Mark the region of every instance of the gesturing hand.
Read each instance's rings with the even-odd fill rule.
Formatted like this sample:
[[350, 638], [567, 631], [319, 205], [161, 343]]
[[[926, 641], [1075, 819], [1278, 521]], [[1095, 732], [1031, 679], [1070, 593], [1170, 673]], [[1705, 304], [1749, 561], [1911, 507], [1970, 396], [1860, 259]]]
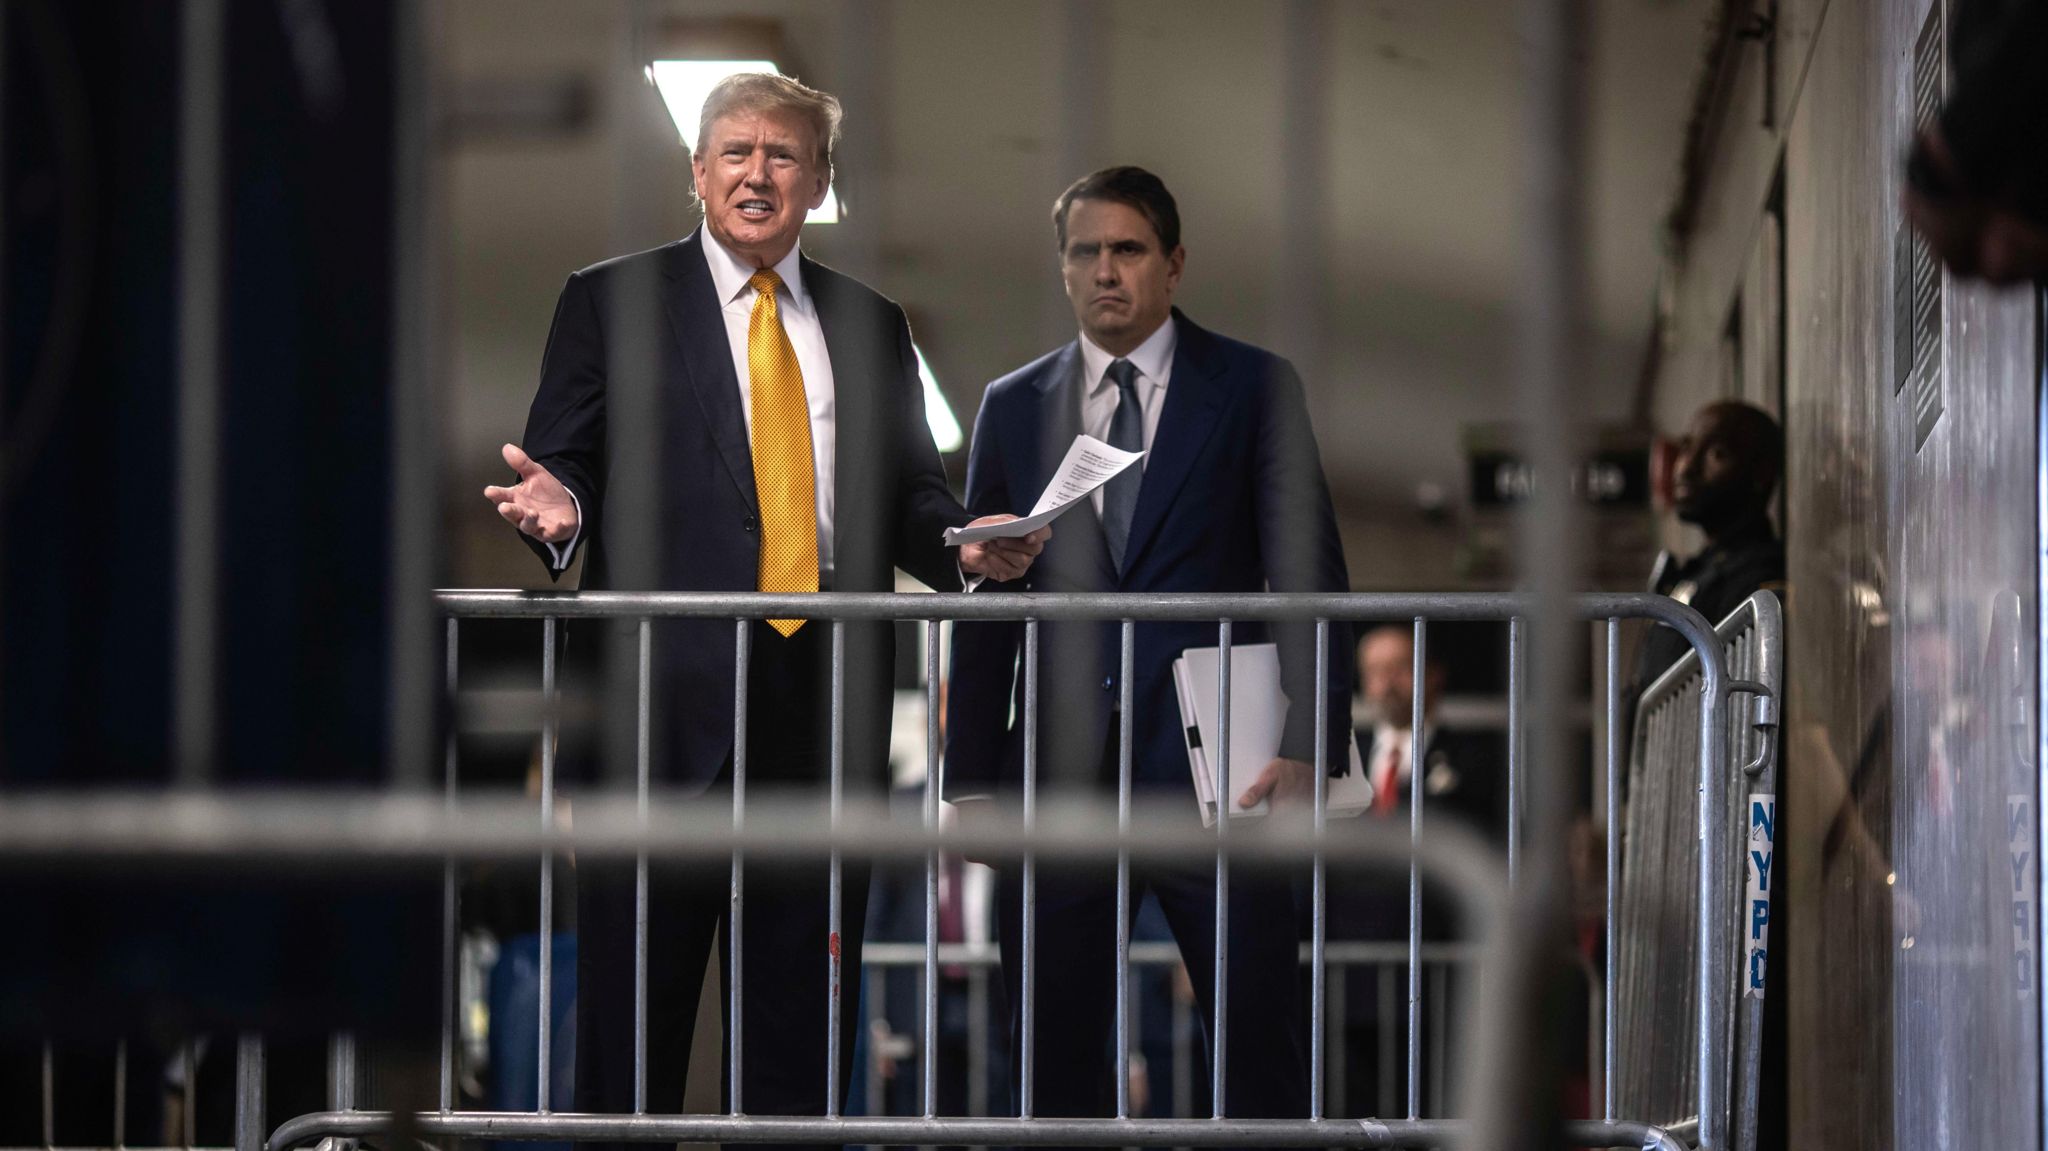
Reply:
[[560, 543], [575, 537], [579, 526], [577, 507], [567, 489], [543, 467], [532, 460], [517, 446], [507, 443], [502, 448], [503, 459], [521, 478], [511, 487], [492, 485], [484, 488], [483, 495], [494, 504], [499, 514], [523, 533], [544, 542]]
[[[1046, 526], [1020, 537], [994, 539], [962, 545], [957, 559], [963, 571], [1002, 581], [1014, 580], [1026, 572], [1051, 536], [1051, 527]], [[998, 514], [973, 520], [968, 527], [983, 526], [1011, 521], [1020, 517], [1008, 514]]]

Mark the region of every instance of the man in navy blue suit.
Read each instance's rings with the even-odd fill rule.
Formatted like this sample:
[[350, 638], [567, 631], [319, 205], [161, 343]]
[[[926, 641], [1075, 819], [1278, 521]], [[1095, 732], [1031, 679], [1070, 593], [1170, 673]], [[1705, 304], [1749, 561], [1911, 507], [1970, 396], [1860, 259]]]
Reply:
[[[707, 591], [891, 591], [898, 566], [934, 588], [959, 591], [967, 577], [1015, 578], [1028, 568], [1046, 533], [947, 551], [942, 533], [971, 519], [950, 494], [927, 423], [905, 313], [873, 290], [802, 255], [797, 244], [806, 215], [825, 198], [841, 110], [835, 98], [771, 73], [727, 78], [707, 96], [691, 163], [705, 226], [686, 239], [575, 272], [561, 293], [522, 447], [502, 451], [520, 481], [484, 493], [558, 577], [584, 548], [583, 588]], [[753, 867], [748, 876], [744, 942], [743, 1103], [753, 1115], [823, 1114], [826, 1109], [827, 948], [839, 947], [849, 978], [858, 972], [869, 868], [849, 860], [840, 939], [828, 939], [827, 872], [823, 866]], [[651, 765], [660, 785], [711, 792], [732, 787], [736, 655], [731, 621], [663, 620], [653, 628]], [[829, 743], [830, 630], [821, 623], [779, 619], [752, 624], [747, 725], [749, 790], [784, 789], [823, 799]], [[634, 1111], [635, 899], [632, 869], [579, 868], [578, 1110]], [[648, 911], [647, 1111], [680, 1113], [694, 1013], [714, 932], [731, 925], [724, 866], [657, 870]], [[853, 622], [845, 626], [844, 746], [848, 789], [879, 791], [886, 765], [893, 638], [887, 624]], [[628, 387], [652, 390], [657, 423], [652, 435], [628, 435], [610, 402]], [[626, 504], [652, 509], [653, 534], [623, 530]], [[844, 1011], [840, 1051], [852, 1052], [858, 1012]], [[615, 356], [641, 332], [645, 357]], [[843, 1056], [835, 1092], [843, 1098], [852, 1062]]]
[[[1185, 262], [1176, 203], [1160, 179], [1143, 169], [1119, 166], [1080, 179], [1058, 198], [1052, 214], [1063, 281], [1081, 332], [1078, 339], [992, 383], [982, 401], [970, 454], [967, 504], [977, 515], [1031, 507], [1077, 433], [1147, 456], [1070, 512], [1016, 590], [1075, 592], [1333, 592], [1349, 588], [1333, 512], [1297, 373], [1283, 358], [1200, 328], [1171, 305]], [[1112, 1115], [1115, 915], [1114, 864], [1044, 871], [1038, 891], [1035, 1113], [1058, 1116]], [[1231, 872], [1227, 1115], [1251, 1117], [1306, 1116], [1308, 1096], [1291, 892], [1285, 875]], [[1021, 623], [956, 624], [952, 653], [946, 788], [966, 821], [987, 819], [1023, 786]], [[1049, 791], [1115, 789], [1117, 767], [1118, 623], [1043, 624], [1038, 744], [1040, 785]], [[1134, 782], [1140, 795], [1184, 804], [1188, 820], [1198, 819], [1170, 666], [1184, 649], [1217, 643], [1213, 622], [1139, 624], [1134, 651]], [[1310, 802], [1316, 692], [1325, 693], [1332, 767], [1347, 748], [1349, 673], [1336, 658], [1327, 684], [1314, 682], [1313, 624], [1273, 627], [1290, 707], [1280, 759], [1240, 766], [1231, 783], [1239, 804]], [[1214, 867], [1133, 862], [1133, 901], [1149, 890], [1167, 914], [1213, 1036]], [[1019, 1051], [1021, 872], [1005, 865], [998, 886], [998, 922], [1012, 1017], [1012, 1055]], [[1265, 629], [1245, 624], [1233, 634], [1238, 643], [1262, 642]], [[1334, 651], [1348, 651], [1348, 634], [1337, 628]]]

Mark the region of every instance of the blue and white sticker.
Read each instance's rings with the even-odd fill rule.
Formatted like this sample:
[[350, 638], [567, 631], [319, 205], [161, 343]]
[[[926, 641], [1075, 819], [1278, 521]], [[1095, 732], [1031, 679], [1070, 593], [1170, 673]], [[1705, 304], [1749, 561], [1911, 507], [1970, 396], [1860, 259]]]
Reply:
[[1743, 928], [1746, 941], [1746, 958], [1743, 979], [1744, 997], [1762, 999], [1765, 991], [1773, 870], [1775, 795], [1759, 794], [1749, 797], [1746, 861], [1747, 878]]

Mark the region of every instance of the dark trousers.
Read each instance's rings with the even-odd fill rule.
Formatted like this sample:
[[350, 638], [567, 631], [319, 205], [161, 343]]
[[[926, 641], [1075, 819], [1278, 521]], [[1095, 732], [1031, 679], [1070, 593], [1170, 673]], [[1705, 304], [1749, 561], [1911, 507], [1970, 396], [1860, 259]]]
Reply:
[[[1342, 1020], [1334, 1020], [1332, 1042], [1344, 1044], [1344, 1074], [1340, 1086], [1333, 1071], [1329, 1088], [1327, 1115], [1344, 1118], [1406, 1116], [1409, 1077], [1408, 974], [1404, 963], [1330, 969], [1328, 988], [1344, 982], [1345, 1010]], [[1455, 1055], [1458, 1024], [1470, 999], [1470, 973], [1425, 964], [1422, 986], [1422, 1042], [1419, 1057], [1421, 1115], [1442, 1116], [1449, 1106], [1447, 1077]]]
[[[1115, 863], [1038, 868], [1035, 959], [1034, 1115], [1048, 1117], [1112, 1117], [1115, 1098], [1116, 908]], [[1288, 875], [1239, 863], [1231, 871], [1228, 901], [1228, 1034], [1225, 1115], [1248, 1118], [1299, 1118], [1308, 1116], [1308, 1080], [1299, 985], [1294, 902]], [[1204, 1028], [1205, 1054], [1213, 1068], [1216, 887], [1214, 862], [1162, 864], [1131, 862], [1131, 911], [1148, 890], [1163, 909], [1190, 976]], [[1021, 1068], [1022, 865], [1009, 862], [1000, 871], [997, 891], [999, 932], [1004, 981], [1010, 1005], [1012, 1067]]]
[[[822, 1116], [827, 1110], [827, 1045], [830, 959], [835, 943], [829, 932], [829, 863], [750, 863], [744, 868], [741, 1109], [758, 1116]], [[722, 863], [656, 867], [650, 877], [648, 908], [646, 1111], [680, 1114], [700, 990], [714, 937], [730, 927], [730, 865]], [[578, 981], [577, 1110], [627, 1114], [634, 1110], [634, 869], [631, 864], [581, 868], [578, 879]], [[790, 791], [826, 804], [829, 694], [818, 689], [829, 669], [829, 626], [815, 620], [787, 639], [757, 623], [749, 679], [747, 795]], [[842, 998], [839, 1077], [834, 1089], [843, 1104], [850, 1079], [870, 866], [848, 859], [843, 867], [840, 952], [843, 986], [855, 992]], [[722, 1108], [730, 1096], [730, 995], [720, 1000], [727, 1042], [721, 1061]], [[732, 764], [703, 801], [731, 807]], [[717, 949], [722, 986], [732, 987], [729, 947]]]

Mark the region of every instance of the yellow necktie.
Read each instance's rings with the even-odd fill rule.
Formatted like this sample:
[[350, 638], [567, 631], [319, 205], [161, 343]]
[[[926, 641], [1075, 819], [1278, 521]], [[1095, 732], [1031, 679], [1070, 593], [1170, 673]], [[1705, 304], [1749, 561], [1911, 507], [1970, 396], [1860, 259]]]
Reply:
[[[817, 533], [816, 483], [808, 404], [802, 375], [793, 347], [780, 320], [776, 292], [782, 281], [772, 269], [761, 269], [748, 282], [758, 293], [750, 316], [748, 344], [752, 414], [751, 450], [760, 514], [759, 590], [766, 592], [816, 592], [819, 587], [819, 551]], [[776, 619], [767, 621], [781, 636], [790, 637], [806, 622], [802, 619]]]

